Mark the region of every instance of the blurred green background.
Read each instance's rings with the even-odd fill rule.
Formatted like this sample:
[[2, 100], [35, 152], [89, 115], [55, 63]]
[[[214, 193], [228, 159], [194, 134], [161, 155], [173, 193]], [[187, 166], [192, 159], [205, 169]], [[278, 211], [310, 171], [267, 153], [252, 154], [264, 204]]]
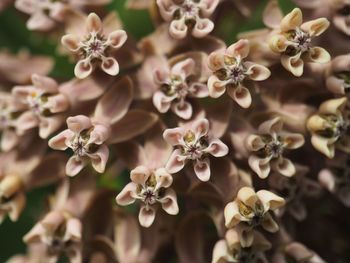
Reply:
[[[38, 54], [51, 56], [55, 58], [55, 66], [50, 75], [55, 78], [66, 80], [73, 77], [73, 66], [66, 57], [63, 57], [56, 54], [57, 43], [44, 34], [28, 31], [25, 25], [27, 17], [12, 7], [0, 13], [0, 49], [6, 49], [15, 53], [22, 49], [27, 49], [33, 54]], [[7, 218], [0, 226], [0, 263], [5, 262], [10, 256], [20, 253], [25, 253], [26, 250], [22, 238], [32, 227], [44, 209], [47, 196], [54, 192], [54, 187], [50, 186], [43, 189], [37, 189], [27, 194], [27, 205], [18, 222], [13, 223]], [[128, 33], [138, 39], [152, 32], [154, 28], [151, 20], [147, 11], [132, 11], [124, 9], [125, 0], [115, 0], [107, 7], [109, 11], [117, 11], [121, 18]], [[236, 19], [228, 16], [219, 26], [218, 34], [228, 43], [235, 40], [237, 33], [245, 31], [264, 27], [261, 20], [262, 12], [267, 0], [262, 0], [253, 12], [251, 19], [247, 20]], [[289, 0], [279, 0], [282, 8], [285, 13], [291, 10], [295, 5]], [[110, 182], [112, 188], [113, 182]]]

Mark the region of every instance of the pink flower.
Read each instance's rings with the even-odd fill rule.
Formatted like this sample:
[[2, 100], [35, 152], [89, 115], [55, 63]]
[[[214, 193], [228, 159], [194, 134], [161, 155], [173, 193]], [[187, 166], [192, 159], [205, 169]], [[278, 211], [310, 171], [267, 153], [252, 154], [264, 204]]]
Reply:
[[167, 163], [166, 168], [170, 173], [176, 173], [183, 169], [187, 161], [193, 161], [194, 170], [198, 178], [202, 181], [208, 181], [210, 178], [210, 164], [209, 155], [216, 157], [220, 157], [225, 156], [228, 152], [228, 147], [220, 140], [209, 135], [209, 121], [206, 119], [200, 119], [195, 121], [194, 121], [187, 126], [179, 127], [171, 129], [166, 129], [163, 134], [164, 139], [175, 148]]
[[90, 75], [96, 66], [97, 62], [101, 66], [102, 70], [108, 74], [114, 76], [119, 73], [119, 65], [115, 58], [109, 55], [108, 50], [111, 49], [118, 49], [126, 42], [127, 36], [125, 30], [117, 30], [110, 32], [104, 32], [102, 23], [99, 17], [94, 13], [90, 13], [86, 20], [86, 31], [78, 35], [72, 34], [68, 34], [63, 36], [61, 41], [64, 46], [73, 53], [78, 55], [80, 59], [76, 65], [74, 70], [76, 78], [85, 78]]
[[252, 99], [249, 91], [243, 84], [249, 79], [255, 81], [262, 81], [267, 79], [271, 73], [267, 67], [243, 60], [249, 55], [249, 41], [244, 39], [243, 39], [223, 50], [215, 51], [209, 55], [208, 64], [209, 68], [212, 70], [213, 74], [208, 80], [209, 93], [211, 97], [217, 98], [221, 96], [226, 90], [232, 99], [236, 101], [242, 108], [248, 108], [251, 104]]
[[250, 166], [253, 171], [258, 174], [259, 177], [263, 179], [267, 177], [270, 173], [271, 168], [283, 175], [289, 177], [295, 175], [295, 165], [288, 159], [283, 157], [285, 150], [288, 150], [300, 148], [304, 143], [304, 138], [302, 134], [294, 133], [289, 133], [282, 131], [283, 123], [280, 117], [276, 117], [261, 124], [258, 129], [258, 134], [249, 135], [246, 142], [247, 147], [251, 154], [248, 160]]
[[[205, 80], [205, 76], [201, 76], [202, 72], [198, 72], [198, 68], [201, 70], [202, 63], [204, 54], [199, 53], [197, 54], [188, 54], [187, 56], [183, 56], [183, 60], [177, 61], [175, 59], [175, 63], [170, 64], [170, 68], [166, 66], [154, 69], [154, 81], [159, 89], [153, 94], [153, 103], [160, 113], [164, 113], [171, 109], [175, 114], [184, 119], [188, 119], [192, 117], [193, 110], [192, 106], [188, 99], [192, 97], [195, 98], [202, 98], [208, 96], [208, 90], [206, 86], [202, 81]], [[184, 58], [189, 56], [189, 58]]]
[[209, 34], [214, 28], [214, 23], [210, 20], [208, 18], [215, 10], [219, 2], [218, 0], [201, 0], [197, 1], [193, 0], [185, 0], [181, 1], [169, 0], [157, 0], [157, 4], [161, 15], [165, 21], [170, 22], [169, 28], [169, 32], [171, 36], [177, 39], [185, 38], [189, 31], [191, 31], [192, 36], [199, 38], [203, 37]]
[[30, 30], [34, 30], [47, 31], [51, 29], [56, 26], [56, 21], [62, 21], [63, 17], [60, 16], [60, 14], [64, 8], [64, 4], [59, 1], [43, 0], [16, 0], [15, 7], [19, 10], [31, 16], [27, 23], [27, 28]]
[[177, 203], [176, 193], [173, 189], [169, 188], [173, 181], [172, 177], [164, 168], [150, 169], [145, 166], [139, 166], [131, 171], [130, 176], [132, 182], [126, 185], [116, 198], [117, 203], [120, 205], [128, 205], [134, 203], [136, 199], [142, 202], [139, 214], [139, 221], [142, 226], [147, 227], [151, 226], [154, 221], [158, 205], [159, 203], [167, 213], [175, 216], [179, 210]]
[[15, 86], [11, 93], [28, 109], [18, 118], [18, 129], [21, 134], [30, 129], [39, 126], [39, 136], [44, 139], [57, 130], [61, 126], [64, 119], [63, 115], [58, 114], [67, 110], [69, 106], [69, 102], [67, 97], [59, 91], [57, 82], [48, 77], [41, 76], [34, 74], [32, 77], [32, 86]]
[[93, 167], [98, 173], [103, 173], [109, 156], [109, 149], [105, 142], [110, 137], [110, 127], [92, 121], [90, 118], [82, 115], [67, 118], [67, 124], [68, 128], [49, 140], [49, 146], [56, 150], [65, 150], [69, 148], [73, 150], [73, 155], [69, 160], [66, 166], [66, 174], [70, 176], [75, 176], [91, 161]]

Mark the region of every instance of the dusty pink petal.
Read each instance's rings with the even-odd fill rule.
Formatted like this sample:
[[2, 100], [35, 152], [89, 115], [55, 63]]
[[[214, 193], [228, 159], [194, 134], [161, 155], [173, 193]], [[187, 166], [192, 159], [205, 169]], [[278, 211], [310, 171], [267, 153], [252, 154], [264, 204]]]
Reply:
[[236, 57], [245, 58], [248, 56], [250, 49], [249, 45], [249, 41], [246, 39], [242, 39], [240, 40], [234, 44], [230, 45], [227, 49], [225, 53], [231, 57], [235, 58]]
[[171, 215], [175, 215], [178, 214], [179, 210], [178, 204], [177, 203], [177, 199], [175, 191], [172, 189], [167, 189], [164, 196], [160, 201], [163, 209], [165, 211], [169, 214]]
[[53, 133], [59, 129], [64, 122], [64, 117], [62, 116], [53, 116], [51, 117], [46, 118], [44, 117], [40, 118], [39, 129], [39, 136], [44, 139], [46, 139]]
[[185, 165], [186, 157], [185, 157], [181, 155], [181, 151], [179, 149], [175, 149], [177, 150], [174, 150], [169, 159], [166, 165], [166, 169], [170, 174], [175, 173], [183, 169]]
[[45, 14], [44, 13], [39, 11], [40, 12], [35, 12], [29, 19], [26, 24], [28, 29], [31, 30], [36, 30], [45, 31], [49, 30], [55, 26], [55, 22], [51, 19]]
[[176, 127], [178, 128], [166, 129], [163, 134], [163, 138], [171, 145], [173, 146], [180, 145], [182, 142], [182, 138], [184, 134], [184, 129], [180, 127]]
[[197, 19], [196, 23], [192, 31], [192, 35], [195, 37], [200, 38], [204, 37], [210, 33], [214, 28], [214, 23], [210, 20], [206, 18], [202, 19]]
[[265, 147], [265, 144], [261, 136], [252, 134], [254, 135], [249, 135], [246, 142], [247, 149], [250, 151], [257, 151]]
[[124, 77], [116, 83], [99, 99], [95, 109], [95, 113], [94, 116], [96, 120], [110, 125], [117, 122], [119, 120], [126, 114], [133, 98], [133, 85], [131, 79], [128, 77]]
[[226, 89], [226, 84], [218, 79], [217, 76], [213, 75], [209, 77], [208, 82], [208, 88], [210, 97], [217, 98], [221, 96], [225, 93]]
[[193, 112], [192, 105], [188, 102], [184, 101], [184, 102], [173, 103], [171, 107], [175, 114], [181, 118], [187, 120], [191, 118]]
[[98, 150], [94, 153], [89, 155], [90, 156], [93, 168], [99, 173], [103, 173], [105, 170], [106, 164], [108, 160], [109, 154], [109, 150], [107, 145], [103, 144], [99, 146]]
[[153, 223], [155, 219], [156, 212], [154, 208], [152, 207], [147, 208], [144, 206], [143, 205], [140, 209], [139, 214], [139, 221], [141, 225], [142, 226], [147, 228], [151, 226]]
[[166, 188], [170, 187], [173, 181], [173, 177], [169, 174], [165, 168], [160, 168], [155, 171], [155, 175], [158, 187], [162, 187]]
[[301, 29], [309, 33], [311, 37], [318, 36], [322, 34], [325, 30], [327, 30], [330, 25], [330, 22], [326, 19], [328, 18], [321, 17], [323, 18], [320, 18], [306, 22], [301, 25]]
[[153, 126], [158, 120], [158, 116], [153, 113], [134, 109], [136, 110], [131, 110], [120, 120], [114, 124], [113, 124], [111, 128], [112, 130], [110, 139], [107, 141], [110, 143], [116, 143], [125, 141], [130, 139], [143, 133]]
[[268, 134], [277, 133], [281, 131], [283, 126], [283, 123], [280, 117], [275, 117], [275, 118], [268, 120], [259, 125], [258, 130], [261, 134]]
[[54, 93], [58, 91], [58, 86], [56, 81], [51, 78], [44, 76], [39, 75], [37, 74], [33, 74], [31, 78], [32, 80], [33, 85], [44, 92], [50, 93]]
[[184, 39], [187, 34], [188, 28], [186, 25], [183, 18], [178, 20], [173, 20], [170, 24], [169, 28], [169, 32], [172, 37], [176, 39]]
[[62, 212], [60, 211], [53, 210], [46, 215], [45, 216], [41, 221], [40, 223], [42, 224], [46, 231], [50, 232], [48, 233], [52, 233], [56, 230], [64, 223], [65, 219], [65, 218]]
[[167, 21], [168, 21], [172, 20], [174, 11], [176, 10], [176, 4], [175, 6], [172, 0], [157, 0], [156, 2], [159, 8], [160, 13], [163, 18]]
[[66, 227], [66, 232], [64, 238], [64, 240], [71, 240], [78, 241], [81, 239], [82, 235], [82, 224], [80, 220], [76, 218], [71, 218], [67, 220]]
[[35, 224], [33, 228], [23, 237], [23, 241], [26, 243], [37, 242], [41, 241], [41, 236], [45, 235], [45, 230], [42, 224], [38, 223], [36, 224]]
[[70, 105], [67, 97], [63, 94], [58, 94], [56, 95], [55, 95], [48, 97], [48, 100], [45, 104], [49, 109], [51, 113], [57, 113], [66, 111], [69, 107]]
[[228, 148], [221, 140], [217, 139], [213, 139], [212, 141], [211, 139], [209, 146], [203, 151], [207, 152], [216, 157], [221, 157], [227, 155], [229, 150], [228, 149]]
[[78, 61], [74, 69], [75, 76], [80, 79], [83, 79], [87, 77], [92, 73], [93, 69], [93, 67], [89, 59], [84, 59], [86, 60], [82, 60]]
[[153, 103], [154, 105], [160, 113], [166, 113], [170, 108], [172, 100], [173, 102], [174, 97], [169, 97], [165, 95], [162, 91], [156, 91], [153, 96]]
[[269, 1], [267, 5], [264, 10], [263, 15], [263, 21], [266, 26], [271, 28], [276, 29], [280, 26], [280, 23], [283, 18], [283, 14], [280, 7], [278, 2], [276, 1]]
[[21, 135], [22, 135], [27, 131], [38, 126], [39, 125], [39, 121], [37, 116], [32, 112], [31, 111], [27, 111], [20, 115], [20, 116], [17, 120], [18, 125], [17, 126], [17, 132]]
[[131, 204], [135, 202], [136, 192], [137, 185], [135, 183], [131, 182], [126, 185], [121, 192], [117, 195], [116, 200], [117, 204], [124, 206]]
[[227, 90], [227, 92], [231, 98], [235, 101], [243, 108], [249, 108], [252, 102], [252, 98], [250, 92], [246, 87], [240, 86], [238, 87], [229, 87]]
[[15, 131], [14, 131], [10, 129], [6, 129], [2, 132], [1, 137], [1, 150], [5, 152], [7, 152], [14, 148], [18, 143], [19, 142], [19, 138]]
[[203, 181], [204, 182], [208, 181], [210, 178], [211, 173], [210, 172], [210, 162], [209, 158], [205, 158], [204, 160], [195, 160], [193, 165], [194, 167], [194, 171], [199, 180]]
[[73, 52], [77, 52], [79, 49], [79, 38], [75, 35], [71, 34], [67, 34], [62, 37], [61, 40], [62, 45], [70, 51]]
[[131, 170], [130, 175], [130, 179], [131, 179], [133, 183], [142, 185], [146, 185], [145, 184], [151, 174], [151, 171], [146, 166], [140, 165], [142, 166], [137, 166], [135, 169]]
[[18, 98], [23, 104], [27, 104], [27, 98], [29, 95], [30, 97], [32, 93], [37, 93], [38, 90], [35, 87], [31, 86], [16, 86], [12, 89], [11, 93], [14, 94], [12, 95]]
[[165, 64], [163, 68], [159, 68], [153, 69], [153, 78], [155, 83], [159, 85], [161, 85], [170, 81], [169, 77], [170, 73], [168, 67], [166, 67]]
[[224, 67], [225, 65], [224, 58], [224, 50], [218, 50], [220, 51], [215, 51], [211, 53], [208, 57], [207, 61], [209, 69], [213, 71], [214, 72]]
[[249, 78], [255, 81], [261, 81], [265, 80], [270, 77], [271, 73], [269, 69], [264, 66], [260, 65], [250, 62], [246, 62], [244, 63], [247, 68], [247, 74], [249, 74]]
[[92, 126], [92, 124], [90, 118], [86, 116], [82, 115], [78, 115], [73, 117], [68, 117], [66, 122], [67, 122], [68, 129], [72, 131], [77, 134], [78, 134], [83, 131], [91, 128]]
[[111, 47], [116, 48], [116, 49], [121, 47], [126, 41], [127, 39], [127, 35], [125, 31], [123, 30], [117, 30], [112, 32], [108, 35], [108, 39], [107, 41]]
[[328, 63], [331, 59], [331, 57], [329, 53], [324, 48], [318, 47], [312, 47], [308, 53], [308, 58], [311, 62], [325, 64], [323, 63]]
[[48, 145], [52, 148], [56, 150], [61, 150], [63, 151], [67, 149], [68, 147], [68, 142], [73, 138], [74, 134], [75, 133], [68, 129], [66, 129], [54, 137], [49, 140]]
[[66, 165], [66, 174], [69, 176], [76, 176], [86, 165], [86, 161], [81, 158], [75, 157], [77, 156], [71, 156]]
[[209, 130], [209, 121], [206, 119], [198, 119], [200, 120], [196, 120], [191, 124], [194, 134], [195, 132], [196, 138], [199, 138], [208, 134]]
[[108, 58], [102, 58], [102, 60], [101, 67], [103, 71], [112, 76], [116, 76], [119, 72], [119, 65], [115, 58], [111, 57], [106, 57]]
[[195, 66], [195, 62], [193, 59], [189, 58], [188, 59], [181, 61], [175, 64], [171, 69], [171, 73], [175, 75], [180, 76], [184, 78], [194, 73]]
[[198, 98], [204, 98], [209, 96], [209, 93], [208, 88], [206, 84], [201, 83], [197, 82], [199, 83], [195, 83], [191, 84], [190, 89], [191, 93], [190, 96]]
[[249, 165], [254, 172], [262, 179], [266, 179], [270, 172], [270, 163], [269, 165], [270, 158], [260, 159], [259, 157], [252, 155], [254, 156], [250, 156], [248, 160]]
[[109, 127], [106, 126], [101, 124], [95, 124], [93, 129], [90, 134], [90, 135], [89, 143], [92, 143], [100, 145], [104, 143], [109, 137], [110, 135], [110, 131]]
[[300, 148], [303, 144], [304, 146], [305, 141], [304, 137], [302, 134], [292, 133], [285, 134], [283, 133], [278, 134], [280, 135], [282, 139], [285, 143], [285, 147], [289, 149], [295, 149]]
[[90, 13], [87, 18], [86, 23], [86, 28], [87, 32], [100, 32], [102, 29], [102, 23], [100, 18], [94, 13]]

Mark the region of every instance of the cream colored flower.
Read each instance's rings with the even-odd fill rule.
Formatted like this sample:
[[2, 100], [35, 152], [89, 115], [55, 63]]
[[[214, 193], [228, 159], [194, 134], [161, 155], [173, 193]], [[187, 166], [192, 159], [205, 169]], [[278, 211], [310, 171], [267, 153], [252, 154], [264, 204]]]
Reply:
[[310, 117], [307, 122], [307, 127], [311, 134], [311, 142], [314, 147], [329, 158], [333, 158], [335, 154], [335, 147], [347, 153], [350, 153], [350, 137], [348, 136], [349, 124], [349, 111], [347, 107], [347, 100], [346, 96], [341, 98], [333, 99], [325, 101], [320, 105], [318, 113]]
[[244, 187], [239, 190], [236, 198], [234, 201], [227, 204], [224, 211], [225, 221], [226, 228], [238, 227], [241, 239], [241, 243], [250, 246], [254, 240], [254, 236], [252, 230], [258, 226], [262, 226], [265, 230], [273, 233], [278, 231], [279, 227], [272, 217], [270, 211], [273, 211], [281, 207], [285, 204], [285, 200], [281, 197], [273, 193], [266, 190], [261, 190], [256, 193], [252, 187]]
[[281, 54], [281, 62], [284, 68], [291, 72], [294, 75], [299, 77], [303, 74], [304, 62], [325, 63], [329, 62], [331, 57], [327, 51], [321, 47], [316, 47], [312, 45], [312, 40], [323, 33], [330, 25], [329, 21], [325, 18], [320, 18], [303, 23], [302, 11], [298, 8], [295, 8], [281, 20], [280, 25], [275, 34], [273, 34], [269, 41], [269, 45], [272, 51]]
[[259, 177], [263, 179], [267, 177], [272, 169], [272, 170], [276, 171], [285, 176], [293, 176], [295, 173], [295, 165], [288, 159], [283, 157], [285, 150], [288, 150], [300, 148], [304, 143], [304, 139], [302, 134], [294, 133], [289, 133], [282, 131], [283, 123], [279, 116], [264, 122], [258, 127], [258, 134], [251, 134], [247, 139], [246, 146], [251, 154], [248, 161], [252, 170], [257, 173]]

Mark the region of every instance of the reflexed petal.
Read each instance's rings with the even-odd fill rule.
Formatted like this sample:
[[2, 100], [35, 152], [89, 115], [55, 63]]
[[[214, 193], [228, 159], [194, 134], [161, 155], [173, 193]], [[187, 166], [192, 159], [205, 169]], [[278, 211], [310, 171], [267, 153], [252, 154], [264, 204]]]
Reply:
[[69, 141], [73, 138], [74, 134], [71, 130], [67, 129], [66, 129], [54, 137], [49, 140], [48, 145], [52, 148], [56, 150], [61, 150], [63, 151], [67, 149], [69, 144], [68, 145], [68, 141]]
[[136, 190], [137, 186], [135, 183], [131, 182], [132, 183], [128, 183], [117, 196], [116, 199], [117, 204], [124, 206], [127, 205], [131, 204], [135, 202]]
[[261, 190], [256, 193], [256, 194], [262, 203], [264, 207], [264, 211], [273, 210], [277, 209], [285, 205], [285, 200], [281, 197], [269, 191], [265, 190]]
[[171, 69], [171, 74], [181, 76], [184, 78], [194, 73], [195, 66], [195, 62], [192, 58], [188, 58], [175, 64]]
[[225, 93], [226, 89], [226, 83], [222, 81], [221, 81], [215, 76], [213, 75], [209, 77], [208, 81], [208, 85], [209, 93], [210, 97], [217, 98], [221, 96]]
[[195, 160], [193, 165], [194, 167], [194, 171], [199, 180], [200, 180], [203, 182], [209, 181], [211, 173], [210, 170], [210, 163], [209, 158], [205, 158], [204, 160]]
[[311, 140], [312, 145], [319, 151], [329, 158], [331, 159], [334, 157], [335, 153], [335, 147], [334, 145], [335, 141], [330, 139], [326, 138], [316, 135], [312, 135]]
[[286, 55], [282, 55], [281, 58], [281, 62], [284, 68], [293, 74], [294, 76], [299, 77], [303, 74], [304, 63], [302, 59], [300, 59], [300, 57], [301, 53], [299, 51], [299, 53], [292, 57]]
[[106, 126], [101, 124], [95, 124], [92, 131], [91, 130], [90, 137], [88, 143], [92, 143], [100, 145], [104, 143], [109, 137], [110, 135], [110, 131], [109, 127]]
[[123, 30], [117, 30], [112, 32], [108, 35], [108, 39], [107, 41], [110, 46], [117, 49], [118, 48], [119, 48], [125, 43], [127, 39], [127, 35], [125, 31]]
[[295, 149], [300, 148], [303, 144], [304, 146], [305, 141], [304, 136], [301, 134], [294, 133], [286, 134], [281, 133], [278, 135], [280, 135], [285, 144], [285, 147], [289, 149]]
[[131, 170], [130, 174], [130, 178], [135, 184], [139, 184], [144, 186], [147, 180], [151, 174], [151, 171], [146, 166], [140, 165], [142, 166], [137, 166], [135, 169]]
[[105, 170], [106, 164], [108, 160], [109, 154], [109, 150], [107, 145], [103, 144], [99, 146], [98, 150], [94, 153], [89, 155], [90, 156], [93, 168], [99, 173], [103, 173]]
[[101, 67], [103, 71], [112, 76], [116, 76], [119, 72], [119, 65], [115, 58], [111, 57], [107, 57], [102, 59]]
[[206, 119], [198, 119], [200, 120], [195, 120], [191, 125], [194, 132], [196, 136], [196, 138], [199, 138], [208, 134], [209, 130], [209, 121]]
[[87, 18], [86, 22], [86, 26], [87, 32], [100, 32], [102, 29], [102, 24], [101, 20], [98, 15], [94, 13], [90, 13]]
[[15, 131], [14, 131], [10, 129], [4, 129], [6, 130], [2, 131], [1, 138], [1, 150], [5, 152], [7, 152], [14, 148], [18, 143], [19, 142], [19, 138]]
[[74, 69], [75, 76], [80, 79], [83, 79], [89, 76], [93, 70], [93, 67], [89, 59], [84, 59], [86, 60], [82, 60], [78, 61]]
[[176, 128], [168, 129], [166, 129], [163, 134], [163, 138], [171, 145], [173, 146], [180, 145], [182, 142], [182, 138], [184, 135], [184, 129], [180, 127]]
[[78, 174], [86, 165], [86, 161], [85, 161], [80, 158], [75, 157], [77, 156], [71, 156], [66, 165], [66, 174], [69, 176], [74, 176]]
[[249, 62], [245, 62], [245, 66], [247, 67], [247, 73], [249, 74], [249, 78], [255, 81], [261, 81], [265, 80], [270, 77], [271, 73], [269, 69], [265, 67], [264, 66]]
[[275, 161], [274, 160], [272, 165], [274, 170], [278, 171], [281, 174], [285, 176], [290, 177], [294, 175], [296, 171], [294, 164], [288, 159], [282, 157]]
[[192, 105], [188, 102], [184, 101], [184, 102], [173, 103], [171, 107], [175, 114], [177, 115], [181, 118], [187, 120], [191, 118], [193, 112]]
[[254, 156], [250, 156], [248, 160], [249, 164], [249, 165], [254, 172], [262, 179], [263, 179], [267, 178], [270, 172], [270, 162], [269, 164], [270, 158], [268, 158], [262, 159], [258, 157], [253, 155]]
[[169, 32], [172, 37], [176, 39], [180, 39], [185, 38], [186, 34], [187, 36], [188, 27], [185, 25], [184, 20], [185, 19], [182, 19], [178, 20], [174, 20], [170, 23]]
[[72, 52], [77, 52], [79, 49], [79, 39], [76, 35], [70, 34], [66, 34], [68, 35], [64, 35], [61, 40], [62, 45], [66, 47], [66, 48]]
[[277, 29], [280, 25], [281, 20], [283, 19], [283, 15], [280, 7], [278, 2], [276, 1], [269, 1], [264, 10], [263, 15], [263, 21], [266, 26], [270, 28]]
[[177, 150], [174, 150], [169, 159], [166, 165], [166, 170], [170, 173], [172, 174], [178, 172], [183, 169], [185, 165], [186, 157], [185, 157], [181, 155], [181, 151], [179, 149], [175, 149]]
[[211, 263], [223, 263], [228, 262], [228, 256], [230, 252], [229, 253], [228, 247], [225, 240], [223, 239], [217, 242], [214, 247], [213, 250], [212, 260]]
[[51, 93], [59, 92], [58, 91], [58, 87], [57, 82], [53, 79], [49, 77], [43, 76], [37, 74], [33, 74], [31, 78], [33, 85], [37, 88], [44, 92]]
[[157, 187], [162, 187], [166, 188], [170, 187], [173, 181], [173, 177], [169, 174], [165, 168], [160, 168], [156, 170], [155, 173], [157, 183]]
[[231, 228], [237, 225], [241, 220], [242, 216], [240, 215], [238, 207], [236, 202], [231, 202], [227, 204], [224, 210], [225, 224], [225, 225], [227, 228]]
[[308, 58], [311, 62], [318, 63], [322, 63], [320, 64], [327, 63], [331, 60], [331, 56], [330, 55], [324, 48], [318, 47], [312, 47], [309, 52], [308, 54]]
[[20, 115], [20, 116], [17, 120], [18, 124], [16, 128], [19, 135], [23, 135], [25, 132], [38, 126], [39, 124], [39, 120], [37, 116], [31, 111], [27, 111]]
[[321, 35], [325, 30], [329, 27], [330, 23], [326, 18], [319, 18], [314, 20], [313, 20], [302, 24], [301, 27], [302, 30], [308, 32], [310, 35], [312, 37]]
[[282, 20], [280, 26], [282, 32], [287, 32], [296, 28], [297, 27], [301, 26], [302, 22], [302, 13], [300, 9], [298, 8], [294, 8], [291, 12], [286, 15]]
[[238, 191], [237, 196], [237, 200], [238, 200], [251, 207], [255, 207], [256, 201], [257, 203], [258, 198], [253, 188], [249, 187], [243, 187]]
[[167, 189], [164, 196], [160, 201], [163, 209], [165, 211], [169, 214], [171, 215], [175, 215], [178, 214], [179, 210], [178, 204], [177, 203], [177, 199], [175, 191], [172, 189]]
[[261, 136], [252, 134], [254, 135], [249, 135], [246, 142], [247, 149], [250, 151], [257, 151], [265, 147], [265, 144]]
[[26, 24], [28, 29], [31, 30], [37, 30], [46, 31], [51, 29], [55, 26], [55, 22], [42, 12], [38, 11], [39, 12], [35, 12], [29, 19]]
[[222, 50], [220, 51], [216, 51], [211, 53], [208, 57], [208, 66], [212, 71], [216, 71], [224, 67], [225, 66], [224, 59], [224, 51]]
[[204, 4], [201, 7], [201, 13], [202, 13], [204, 17], [208, 17], [214, 12], [216, 8], [219, 3], [219, 0], [207, 0], [202, 2]]
[[228, 151], [228, 147], [220, 140], [218, 139], [214, 139], [210, 142], [209, 146], [203, 151], [207, 152], [216, 157], [221, 157], [227, 155], [229, 150]]
[[192, 31], [192, 35], [195, 37], [200, 38], [204, 37], [210, 33], [214, 28], [214, 23], [210, 20], [206, 18], [202, 19], [197, 19], [196, 23]]
[[73, 117], [68, 117], [66, 122], [67, 122], [68, 129], [72, 131], [77, 134], [78, 134], [83, 131], [91, 128], [92, 126], [92, 124], [90, 118], [86, 116], [82, 115], [78, 115]]
[[245, 39], [242, 39], [237, 42], [233, 44], [226, 49], [226, 54], [234, 58], [238, 58], [238, 57], [242, 59], [247, 57], [249, 53], [250, 49], [249, 40]]
[[262, 123], [258, 128], [259, 132], [262, 134], [269, 134], [278, 133], [282, 130], [283, 124], [283, 122], [280, 117], [275, 117], [275, 118], [268, 120]]
[[231, 98], [235, 101], [243, 108], [249, 108], [252, 102], [252, 98], [250, 92], [246, 87], [240, 86], [238, 87], [229, 87], [227, 88], [227, 92]]
[[210, 96], [209, 95], [209, 93], [207, 85], [202, 83], [193, 83], [190, 87], [190, 96], [198, 98], [202, 98]]
[[284, 35], [276, 34], [277, 35], [273, 35], [269, 40], [269, 46], [272, 51], [277, 53], [281, 53], [285, 52], [288, 46], [287, 40], [285, 36]]
[[321, 170], [318, 176], [318, 180], [322, 186], [326, 188], [328, 191], [333, 192], [335, 191], [336, 185], [336, 179], [334, 175], [331, 171], [327, 169], [322, 169], [324, 170]]
[[165, 95], [164, 94], [164, 93], [160, 91], [156, 91], [153, 96], [153, 103], [154, 105], [160, 113], [165, 113], [170, 109], [171, 103], [174, 98], [175, 97], [169, 97]]
[[332, 99], [328, 100], [322, 103], [319, 108], [319, 112], [322, 114], [335, 114], [335, 115], [344, 108], [347, 102], [347, 98], [345, 97], [340, 97], [342, 98]]
[[66, 227], [66, 231], [65, 235], [64, 240], [71, 240], [78, 241], [81, 239], [82, 235], [82, 224], [80, 220], [76, 218], [71, 218], [67, 220]]
[[326, 80], [326, 85], [329, 90], [333, 93], [339, 94], [341, 95], [345, 95], [345, 81], [334, 76], [329, 76]]
[[143, 205], [140, 209], [139, 214], [139, 221], [141, 225], [142, 226], [147, 228], [151, 226], [153, 223], [154, 222], [156, 213], [153, 207], [149, 207], [148, 209], [144, 206]]

